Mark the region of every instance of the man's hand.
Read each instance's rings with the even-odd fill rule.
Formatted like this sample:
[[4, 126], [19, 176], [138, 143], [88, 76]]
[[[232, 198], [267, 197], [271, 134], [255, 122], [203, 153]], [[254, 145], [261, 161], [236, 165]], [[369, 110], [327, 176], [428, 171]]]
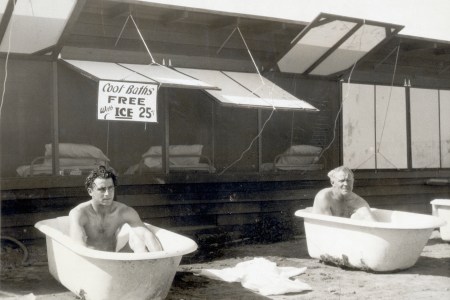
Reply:
[[371, 221], [376, 222], [377, 221], [371, 212], [370, 208], [366, 207], [362, 207], [358, 209], [351, 215], [351, 219], [362, 220]]

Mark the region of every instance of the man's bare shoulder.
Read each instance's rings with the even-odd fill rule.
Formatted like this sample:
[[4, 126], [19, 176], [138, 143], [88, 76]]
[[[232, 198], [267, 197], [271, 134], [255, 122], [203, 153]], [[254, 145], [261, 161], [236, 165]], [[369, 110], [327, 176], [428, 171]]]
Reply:
[[75, 207], [70, 210], [69, 215], [72, 224], [73, 223], [77, 223], [81, 225], [87, 222], [88, 216], [88, 209], [90, 205], [90, 200], [79, 204]]
[[330, 215], [331, 213], [330, 206], [331, 208], [331, 195], [332, 189], [330, 188], [324, 188], [317, 193], [314, 199], [313, 207], [312, 211], [315, 213]]
[[76, 206], [70, 210], [70, 214], [76, 213], [78, 214], [83, 213], [88, 209], [90, 205], [90, 201], [86, 201], [86, 202], [81, 203]]
[[130, 224], [130, 225], [135, 224], [133, 225], [139, 224], [141, 226], [142, 222], [137, 211], [133, 208], [132, 207], [122, 203], [118, 202], [117, 203], [116, 210], [118, 215], [119, 215], [122, 220]]
[[315, 199], [317, 201], [324, 201], [329, 200], [330, 195], [332, 191], [332, 188], [325, 188], [321, 190], [316, 194]]
[[131, 210], [134, 210], [131, 207], [125, 204], [120, 202], [114, 201], [113, 204], [114, 209], [118, 211], [120, 213], [125, 213]]
[[127, 205], [123, 203], [114, 201], [114, 209], [117, 213], [118, 214], [124, 217], [135, 217], [137, 214], [136, 210], [130, 206]]

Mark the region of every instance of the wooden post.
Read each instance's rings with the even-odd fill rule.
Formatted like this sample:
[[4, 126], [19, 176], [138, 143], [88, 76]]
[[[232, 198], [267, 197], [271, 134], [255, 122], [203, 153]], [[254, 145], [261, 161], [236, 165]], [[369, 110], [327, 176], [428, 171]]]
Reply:
[[56, 60], [52, 62], [52, 104], [52, 121], [53, 119], [52, 128], [53, 137], [52, 142], [52, 175], [59, 175], [59, 111], [58, 113], [59, 108], [58, 85], [58, 64]]

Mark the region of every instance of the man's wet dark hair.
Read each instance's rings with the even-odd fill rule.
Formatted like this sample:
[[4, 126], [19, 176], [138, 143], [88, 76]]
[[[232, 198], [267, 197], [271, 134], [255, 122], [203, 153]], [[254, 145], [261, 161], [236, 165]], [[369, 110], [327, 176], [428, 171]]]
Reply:
[[108, 169], [104, 166], [100, 166], [96, 169], [92, 170], [85, 180], [85, 188], [87, 189], [92, 188], [92, 185], [96, 178], [106, 179], [111, 178], [113, 181], [114, 186], [117, 186], [117, 177], [114, 173], [112, 169]]

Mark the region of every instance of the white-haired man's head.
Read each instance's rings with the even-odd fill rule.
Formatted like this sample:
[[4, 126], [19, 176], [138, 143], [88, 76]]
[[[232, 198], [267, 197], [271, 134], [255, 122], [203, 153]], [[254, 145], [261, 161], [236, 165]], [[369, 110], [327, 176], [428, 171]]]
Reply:
[[339, 191], [343, 194], [349, 193], [353, 190], [354, 176], [354, 175], [351, 169], [345, 166], [340, 166], [328, 172], [328, 176], [330, 179], [331, 184], [335, 190]]

